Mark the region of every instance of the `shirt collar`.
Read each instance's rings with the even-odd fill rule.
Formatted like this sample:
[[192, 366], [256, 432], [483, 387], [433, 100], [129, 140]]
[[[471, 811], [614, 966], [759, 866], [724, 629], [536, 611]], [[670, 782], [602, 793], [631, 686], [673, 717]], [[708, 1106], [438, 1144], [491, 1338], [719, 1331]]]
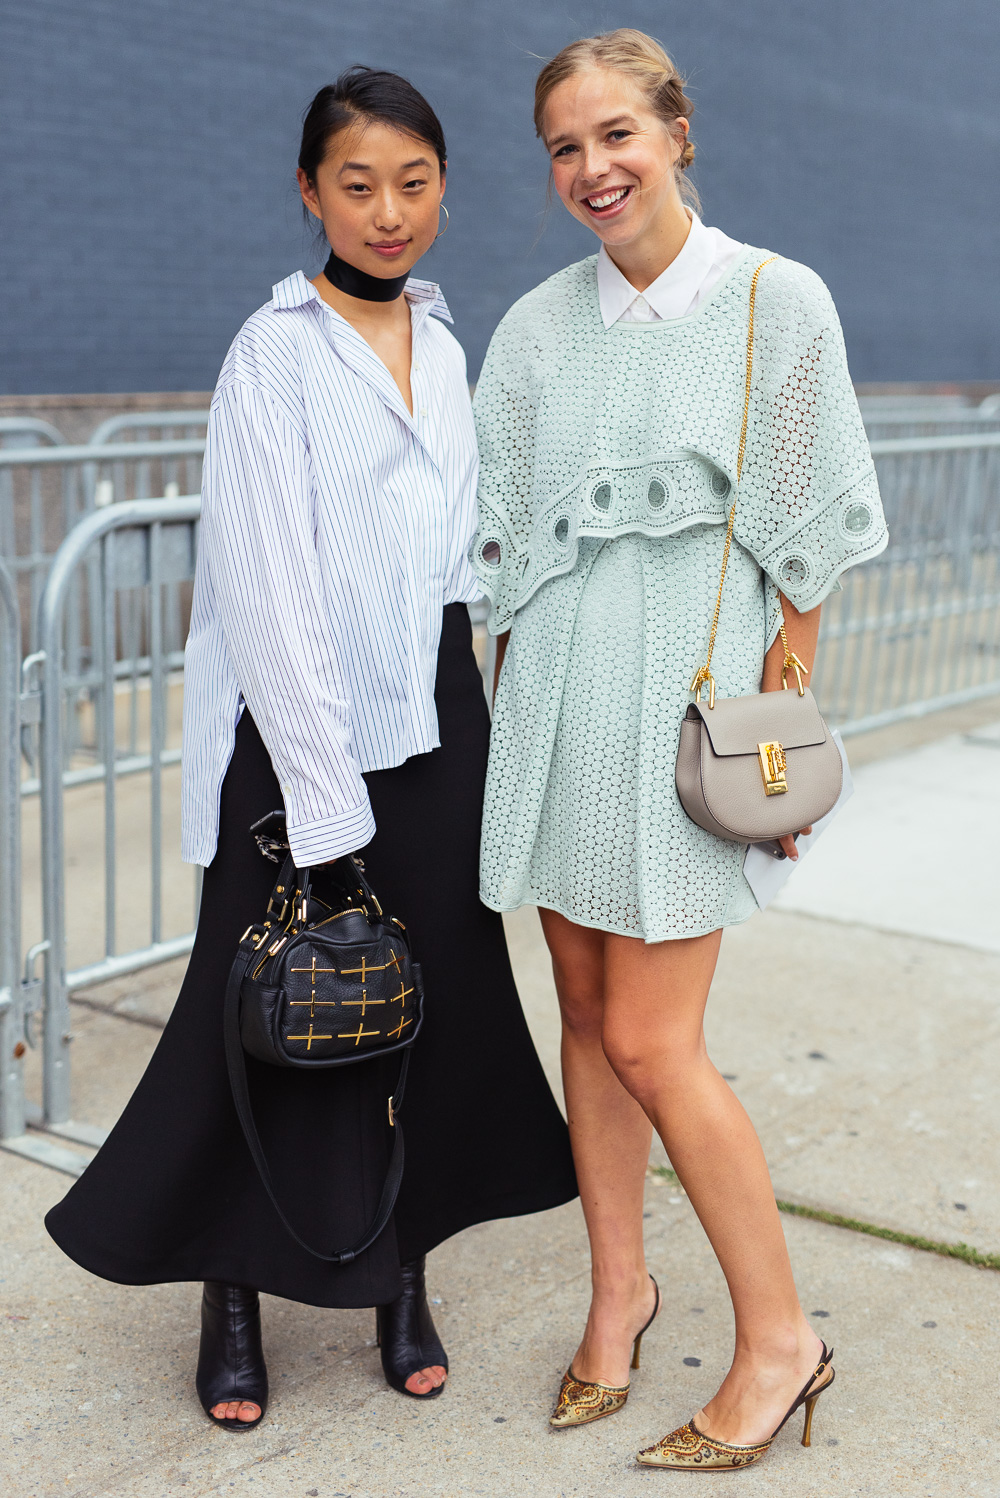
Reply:
[[453, 325], [453, 318], [438, 284], [411, 277], [407, 281], [404, 292], [409, 302], [416, 305], [427, 304], [428, 315], [433, 315]]
[[[272, 306], [277, 310], [289, 310], [315, 302], [325, 305], [316, 289], [305, 276], [303, 270], [299, 270], [273, 287]], [[454, 323], [449, 309], [438, 284], [410, 277], [407, 281], [404, 290], [408, 303], [420, 309], [426, 307], [425, 315], [434, 315], [449, 323]]]
[[[641, 295], [661, 318], [670, 319], [685, 315], [711, 267], [714, 257], [714, 247], [711, 235], [697, 215], [692, 213], [689, 233], [679, 253], [660, 275]], [[606, 329], [615, 324], [639, 294], [612, 260], [603, 244], [598, 256], [597, 273], [601, 315]]]

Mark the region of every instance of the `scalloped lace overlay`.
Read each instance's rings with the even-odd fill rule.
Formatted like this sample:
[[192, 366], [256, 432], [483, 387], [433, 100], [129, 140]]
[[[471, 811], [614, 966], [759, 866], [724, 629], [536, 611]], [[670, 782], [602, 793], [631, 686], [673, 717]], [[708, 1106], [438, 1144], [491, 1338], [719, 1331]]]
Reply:
[[[636, 529], [660, 537], [704, 520], [725, 521], [735, 470], [742, 409], [749, 285], [754, 268], [768, 253], [750, 248], [693, 315], [669, 323], [602, 327], [593, 258], [570, 267], [515, 304], [494, 335], [476, 394], [475, 406], [481, 456], [480, 526], [469, 557], [493, 605], [491, 629], [503, 632], [516, 611], [546, 579], [572, 569], [580, 536], [615, 536]], [[842, 570], [885, 547], [886, 534], [871, 456], [850, 378], [839, 323], [825, 284], [806, 267], [781, 259], [762, 272], [758, 288], [753, 383], [746, 457], [737, 512], [736, 537], [798, 608], [809, 609], [826, 597]], [[697, 452], [710, 462], [709, 488], [676, 480], [676, 460]]]
[[[743, 846], [715, 838], [687, 818], [676, 796], [673, 765], [691, 677], [704, 655], [718, 581], [739, 436], [750, 276], [766, 252], [750, 250], [693, 316], [670, 323], [602, 327], [593, 260], [568, 268], [514, 306], [494, 337], [475, 401], [481, 453], [480, 528], [471, 550], [472, 563], [492, 601], [491, 630], [512, 628], [495, 709], [483, 828], [481, 879], [483, 900], [498, 910], [533, 902], [560, 911], [578, 923], [656, 941], [697, 934], [746, 919], [756, 907], [742, 874]], [[847, 369], [839, 325], [826, 288], [811, 271], [784, 260], [762, 272], [758, 291], [753, 389], [746, 458], [713, 669], [724, 696], [759, 690], [763, 656], [779, 624], [778, 587], [801, 608], [817, 606], [847, 567], [885, 547], [886, 533], [871, 458]]]

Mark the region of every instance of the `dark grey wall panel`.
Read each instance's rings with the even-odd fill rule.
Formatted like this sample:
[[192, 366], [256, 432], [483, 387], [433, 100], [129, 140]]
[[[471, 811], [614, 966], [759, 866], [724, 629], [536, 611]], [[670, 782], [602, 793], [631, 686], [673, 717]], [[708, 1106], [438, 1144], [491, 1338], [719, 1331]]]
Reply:
[[299, 117], [312, 92], [349, 62], [366, 61], [405, 71], [439, 108], [451, 147], [450, 231], [422, 265], [443, 284], [475, 374], [493, 325], [519, 293], [596, 243], [555, 204], [543, 225], [546, 166], [529, 118], [536, 63], [575, 35], [629, 23], [659, 34], [690, 78], [697, 101], [698, 178], [708, 222], [813, 265], [828, 280], [841, 309], [856, 379], [988, 379], [1000, 376], [996, 238], [1000, 200], [1000, 13], [994, 0], [839, 0], [704, 0], [696, 7], [639, 0], [540, 6], [536, 0], [400, 0], [395, 5], [280, 0], [4, 0], [0, 44], [0, 392], [208, 389], [239, 323], [289, 270], [319, 263], [301, 221], [293, 175]]

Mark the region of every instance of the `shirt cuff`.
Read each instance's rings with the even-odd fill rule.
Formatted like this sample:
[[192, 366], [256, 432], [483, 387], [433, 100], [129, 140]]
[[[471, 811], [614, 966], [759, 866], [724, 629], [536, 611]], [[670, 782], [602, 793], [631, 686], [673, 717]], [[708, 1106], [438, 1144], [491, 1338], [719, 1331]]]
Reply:
[[358, 850], [370, 842], [375, 832], [375, 822], [370, 806], [367, 802], [363, 805], [334, 817], [296, 826], [288, 825], [288, 841], [296, 868], [300, 869], [318, 866]]

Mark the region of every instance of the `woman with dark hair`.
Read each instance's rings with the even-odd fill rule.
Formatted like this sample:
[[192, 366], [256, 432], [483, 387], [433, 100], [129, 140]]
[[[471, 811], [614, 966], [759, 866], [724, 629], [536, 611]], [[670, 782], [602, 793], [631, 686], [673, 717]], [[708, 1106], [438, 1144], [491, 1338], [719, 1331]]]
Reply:
[[[553, 1207], [576, 1194], [567, 1134], [535, 1054], [514, 987], [500, 919], [479, 902], [476, 877], [489, 722], [466, 606], [480, 594], [466, 555], [475, 527], [476, 451], [463, 352], [440, 320], [452, 321], [438, 287], [408, 274], [438, 235], [447, 160], [440, 122], [424, 98], [401, 76], [358, 66], [318, 93], [305, 116], [298, 174], [303, 202], [331, 245], [324, 271], [311, 281], [296, 271], [244, 325], [227, 356], [213, 400], [203, 482], [203, 516], [185, 682], [183, 856], [206, 867], [198, 933], [178, 1002], [146, 1072], [109, 1141], [46, 1222], [53, 1237], [84, 1268], [121, 1284], [204, 1281], [197, 1389], [207, 1415], [228, 1430], [248, 1430], [263, 1417], [267, 1398], [258, 1291], [324, 1307], [376, 1306], [383, 1371], [393, 1389], [424, 1399], [441, 1393], [449, 1365], [426, 1306], [424, 1255], [471, 1223]], [[222, 1015], [227, 976], [244, 928], [260, 919], [274, 878], [249, 835], [250, 825], [282, 806], [296, 867], [318, 869], [362, 848], [367, 875], [387, 909], [404, 921], [426, 985], [425, 1017], [407, 1082], [407, 1161], [393, 1219], [373, 1244], [350, 1262], [333, 1265], [309, 1254], [286, 1232], [267, 1197], [243, 1138], [226, 1075]], [[246, 1059], [254, 1112], [283, 1209], [309, 1243], [351, 1243], [363, 1233], [387, 1172], [393, 1059], [310, 1073]]]

